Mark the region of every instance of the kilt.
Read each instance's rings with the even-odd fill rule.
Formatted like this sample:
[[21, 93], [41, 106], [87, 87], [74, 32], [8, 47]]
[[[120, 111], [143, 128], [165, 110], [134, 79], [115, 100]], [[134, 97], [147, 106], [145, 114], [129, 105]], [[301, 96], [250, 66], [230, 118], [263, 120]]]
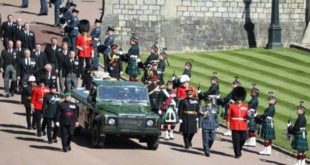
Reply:
[[252, 119], [251, 117], [248, 121], [249, 132], [255, 132], [257, 129], [257, 127], [254, 116]]
[[294, 135], [294, 137], [292, 141], [291, 145], [294, 150], [301, 151], [308, 151], [308, 147], [307, 136], [307, 134], [304, 139], [302, 133], [297, 133], [299, 134]]
[[167, 108], [169, 109], [165, 110], [163, 114], [162, 113], [160, 120], [162, 125], [163, 124], [173, 124], [178, 122], [178, 117], [176, 111], [172, 108]]
[[264, 121], [262, 124], [262, 126], [261, 135], [260, 135], [262, 139], [267, 140], [274, 140], [275, 138], [275, 130], [273, 126], [272, 128], [272, 124], [273, 123], [269, 122]]

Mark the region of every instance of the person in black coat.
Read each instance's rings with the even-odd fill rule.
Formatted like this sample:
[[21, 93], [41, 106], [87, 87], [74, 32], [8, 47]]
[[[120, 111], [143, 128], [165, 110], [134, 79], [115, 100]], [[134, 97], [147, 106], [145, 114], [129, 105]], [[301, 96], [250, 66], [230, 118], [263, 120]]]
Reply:
[[25, 49], [24, 52], [24, 57], [19, 60], [17, 70], [17, 79], [20, 80], [20, 85], [23, 86], [27, 85], [27, 82], [30, 75], [34, 75], [36, 70], [36, 59], [31, 57], [31, 54], [29, 49]]
[[24, 56], [24, 50], [26, 49], [22, 48], [22, 44], [20, 40], [16, 40], [15, 45], [15, 49], [17, 54], [17, 58], [20, 59], [22, 59]]
[[64, 81], [65, 81], [64, 79], [65, 77], [63, 69], [65, 66], [65, 59], [68, 58], [69, 55], [68, 44], [67, 42], [63, 42], [62, 45], [62, 46], [61, 50], [57, 52], [58, 66], [59, 85], [59, 91], [63, 93], [65, 88]]
[[14, 29], [16, 25], [14, 21], [13, 20], [14, 17], [12, 15], [8, 15], [7, 17], [7, 21], [2, 23], [1, 28], [0, 26], [0, 30], [1, 40], [3, 41], [3, 45], [6, 49], [7, 47], [7, 43], [10, 39], [11, 40], [13, 41], [14, 37]]
[[43, 69], [46, 64], [48, 64], [48, 60], [45, 53], [42, 51], [41, 50], [41, 46], [42, 45], [38, 44], [37, 43], [36, 48], [33, 52], [31, 57], [36, 59], [36, 72], [38, 72], [38, 71]]
[[24, 26], [24, 30], [25, 31], [21, 32], [20, 37], [21, 42], [22, 40], [22, 47], [26, 49], [26, 48], [32, 51], [34, 50], [36, 46], [36, 42], [35, 33], [32, 31], [30, 31], [30, 27], [29, 23], [25, 23]]
[[59, 70], [58, 64], [57, 53], [61, 51], [61, 48], [57, 45], [57, 41], [58, 42], [56, 37], [52, 37], [51, 39], [51, 43], [46, 46], [44, 52], [45, 53], [47, 58], [47, 62], [52, 65], [53, 69], [58, 73], [58, 68]]
[[32, 89], [35, 85], [36, 80], [34, 76], [30, 76], [28, 80], [28, 84], [26, 84], [23, 88], [21, 95], [21, 101], [25, 108], [26, 113], [26, 117], [27, 127], [29, 131], [31, 128], [35, 129], [34, 126], [34, 119], [33, 117], [31, 122], [31, 117], [33, 116], [31, 112], [31, 101]]
[[79, 62], [75, 57], [75, 51], [70, 51], [69, 56], [69, 58], [66, 58], [65, 63], [64, 74], [65, 76], [66, 88], [65, 92], [70, 92], [73, 88], [77, 88], [78, 79], [79, 75]]
[[16, 41], [21, 39], [21, 35], [24, 29], [24, 27], [23, 27], [21, 18], [18, 18], [16, 22], [16, 25], [13, 30], [14, 36], [13, 40], [14, 42], [15, 44], [16, 42]]
[[38, 77], [36, 78], [40, 81], [41, 79], [45, 80], [45, 85], [48, 86], [57, 86], [57, 75], [55, 71], [55, 69], [54, 71], [51, 64], [46, 64], [43, 70], [42, 68], [38, 73]]

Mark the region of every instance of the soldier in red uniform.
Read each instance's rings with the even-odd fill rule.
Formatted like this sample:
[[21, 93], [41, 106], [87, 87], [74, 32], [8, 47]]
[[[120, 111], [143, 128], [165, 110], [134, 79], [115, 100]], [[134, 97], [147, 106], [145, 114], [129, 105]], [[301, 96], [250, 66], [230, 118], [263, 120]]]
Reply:
[[234, 100], [234, 104], [230, 104], [228, 109], [227, 118], [227, 124], [228, 128], [230, 128], [232, 132], [232, 138], [235, 157], [236, 159], [240, 158], [242, 154], [241, 151], [244, 144], [247, 139], [247, 133], [248, 127], [247, 123], [248, 113], [248, 105], [242, 102], [245, 100], [246, 96], [246, 90], [242, 87], [237, 87], [233, 89], [232, 94], [232, 99]]
[[[76, 39], [76, 47], [78, 50], [79, 64], [80, 74], [82, 74], [84, 73], [84, 69], [82, 68], [90, 68], [91, 66], [91, 59], [92, 59], [94, 55], [94, 51], [92, 45], [92, 37], [88, 34], [90, 27], [89, 21], [87, 20], [81, 20], [79, 24], [79, 30], [81, 34]], [[86, 67], [84, 67], [84, 60], [86, 64]]]
[[190, 89], [191, 90], [193, 91], [193, 97], [196, 98], [197, 98], [198, 94], [197, 96], [197, 92], [196, 90], [193, 86], [189, 85], [189, 83], [190, 79], [188, 75], [182, 75], [180, 78], [180, 80], [181, 86], [177, 88], [176, 95], [177, 95], [177, 99], [179, 100], [183, 99], [187, 97], [186, 91]]
[[44, 86], [44, 84], [46, 80], [42, 79], [41, 78], [39, 85], [37, 86], [32, 89], [31, 104], [31, 108], [34, 114], [35, 121], [37, 128], [37, 136], [40, 137], [41, 135], [42, 130], [41, 129], [41, 124], [43, 100], [44, 95], [50, 92], [49, 87]]

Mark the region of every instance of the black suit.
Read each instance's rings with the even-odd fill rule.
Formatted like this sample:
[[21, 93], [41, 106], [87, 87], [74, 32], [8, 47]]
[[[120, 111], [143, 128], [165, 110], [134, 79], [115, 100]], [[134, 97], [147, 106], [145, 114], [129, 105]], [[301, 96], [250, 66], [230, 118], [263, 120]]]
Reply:
[[58, 66], [59, 71], [60, 70], [64, 68], [65, 66], [65, 59], [69, 57], [69, 50], [66, 51], [66, 54], [65, 54], [63, 49], [60, 50], [62, 51], [57, 51]]
[[33, 58], [35, 58], [37, 66], [36, 64], [36, 72], [44, 68], [45, 65], [48, 64], [48, 61], [45, 53], [41, 51], [42, 52], [38, 53], [35, 51], [34, 51], [31, 56]]
[[48, 44], [45, 49], [44, 52], [46, 55], [48, 62], [48, 63], [52, 64], [53, 69], [57, 70], [59, 69], [58, 64], [59, 66], [58, 62], [57, 53], [62, 50], [61, 49], [59, 46], [54, 47], [56, 48], [54, 50], [51, 44]]
[[4, 38], [3, 43], [3, 44], [6, 49], [7, 45], [7, 43], [10, 39], [11, 40], [13, 41], [14, 37], [14, 29], [16, 25], [14, 22], [13, 23], [12, 21], [10, 26], [8, 21], [4, 22], [3, 22], [0, 28], [0, 32], [1, 36], [2, 37]]
[[17, 54], [17, 59], [21, 59], [24, 58], [24, 49], [22, 48], [18, 49], [16, 48], [15, 50]]
[[17, 40], [21, 40], [21, 36], [24, 30], [24, 27], [21, 25], [16, 25], [13, 30], [14, 35], [13, 42], [14, 40], [14, 44]]
[[49, 76], [49, 73], [46, 71], [48, 70], [42, 69], [38, 72], [37, 80], [38, 79], [39, 82], [41, 79], [46, 80], [45, 85], [45, 86], [49, 86], [48, 87], [52, 85], [57, 86], [57, 75], [55, 71], [53, 69], [52, 71]]
[[28, 50], [33, 51], [35, 49], [36, 43], [35, 33], [31, 31], [30, 30], [28, 34], [24, 29], [23, 33], [22, 31], [20, 35], [21, 38], [20, 38], [22, 42], [22, 47], [26, 49], [30, 49]]
[[24, 86], [27, 85], [27, 82], [30, 75], [34, 75], [35, 74], [36, 62], [35, 58], [31, 58], [30, 56], [29, 60], [25, 60], [27, 59], [24, 57], [20, 59], [19, 60], [17, 68], [17, 76], [20, 77], [21, 83], [20, 85]]

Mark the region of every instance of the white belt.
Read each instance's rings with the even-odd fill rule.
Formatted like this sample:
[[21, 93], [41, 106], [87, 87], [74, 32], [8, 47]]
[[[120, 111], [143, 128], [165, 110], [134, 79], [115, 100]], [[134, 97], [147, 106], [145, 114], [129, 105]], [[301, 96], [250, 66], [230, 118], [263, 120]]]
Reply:
[[300, 129], [301, 134], [302, 132], [303, 139], [307, 138], [306, 137], [306, 129], [307, 128], [303, 127], [301, 128]]
[[99, 38], [94, 38], [94, 40], [99, 41]]
[[230, 119], [235, 120], [247, 120], [245, 118], [239, 117], [233, 117]]
[[80, 29], [78, 27], [74, 27], [74, 29]]
[[269, 116], [265, 119], [267, 119], [272, 120], [273, 118]]

